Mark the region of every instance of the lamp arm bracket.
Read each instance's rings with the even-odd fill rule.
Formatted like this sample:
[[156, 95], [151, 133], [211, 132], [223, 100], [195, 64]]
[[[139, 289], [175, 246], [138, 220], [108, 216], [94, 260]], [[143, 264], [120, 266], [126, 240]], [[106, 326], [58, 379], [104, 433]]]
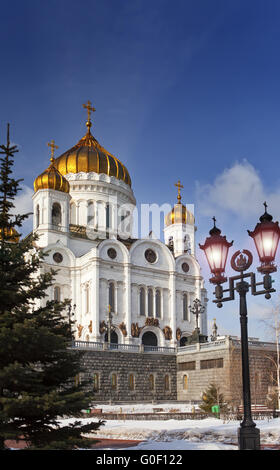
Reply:
[[[217, 285], [214, 293], [217, 298], [212, 302], [219, 304], [216, 306], [221, 307], [223, 302], [234, 300], [235, 296], [235, 290], [237, 289], [235, 285], [235, 281], [242, 281], [246, 278], [250, 277], [250, 282], [249, 287], [251, 287], [251, 294], [255, 296], [258, 295], [264, 295], [267, 299], [271, 298], [270, 293], [276, 292], [276, 290], [272, 288], [272, 283], [274, 282], [269, 274], [265, 274], [263, 280], [260, 282], [256, 282], [256, 276], [254, 272], [246, 273], [242, 272], [240, 275], [229, 277], [229, 289], [224, 289], [221, 285]], [[257, 286], [263, 286], [265, 289], [257, 291]], [[228, 297], [223, 298], [224, 292], [229, 292]]]

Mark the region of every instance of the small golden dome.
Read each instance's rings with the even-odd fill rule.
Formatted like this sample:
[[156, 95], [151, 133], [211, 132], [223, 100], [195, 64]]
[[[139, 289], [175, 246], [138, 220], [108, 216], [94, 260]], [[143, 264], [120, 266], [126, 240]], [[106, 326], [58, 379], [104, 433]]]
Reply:
[[[4, 235], [6, 241], [12, 243], [18, 243], [20, 239], [20, 236], [14, 227], [10, 227], [12, 228], [4, 228]], [[3, 231], [3, 230], [1, 227], [0, 229], [0, 240], [3, 240], [3, 235], [2, 237]]]
[[34, 184], [34, 191], [36, 192], [42, 189], [51, 189], [67, 193], [69, 193], [70, 187], [69, 183], [65, 177], [59, 172], [55, 166], [54, 162], [54, 158], [52, 156], [50, 166], [40, 175], [35, 179]]
[[181, 203], [181, 190], [183, 187], [183, 185], [181, 185], [180, 180], [174, 185], [176, 186], [178, 190], [177, 201], [178, 201], [170, 212], [166, 215], [165, 220], [165, 225], [168, 226], [179, 223], [182, 224], [187, 224], [194, 225], [195, 221], [194, 215], [186, 208], [186, 206]]
[[131, 179], [127, 169], [117, 158], [104, 149], [92, 135], [89, 128], [88, 121], [88, 133], [73, 147], [64, 153], [59, 157], [55, 159], [54, 164], [61, 174], [65, 175], [69, 173], [73, 173], [86, 172], [84, 173], [94, 172], [100, 174], [105, 174], [109, 176], [113, 176], [131, 186]]
[[173, 208], [166, 216], [165, 219], [165, 225], [168, 226], [179, 223], [183, 224], [187, 224], [194, 225], [195, 221], [194, 215], [187, 209], [185, 205], [178, 203]]

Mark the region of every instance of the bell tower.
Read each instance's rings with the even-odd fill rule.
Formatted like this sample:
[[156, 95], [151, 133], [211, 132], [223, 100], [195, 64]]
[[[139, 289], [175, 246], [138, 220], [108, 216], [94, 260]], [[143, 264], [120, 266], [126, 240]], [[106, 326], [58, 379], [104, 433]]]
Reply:
[[54, 150], [58, 148], [52, 140], [48, 145], [51, 149], [50, 165], [43, 173], [36, 178], [34, 182], [33, 209], [34, 216], [33, 219], [33, 230], [37, 232], [40, 237], [37, 243], [41, 246], [45, 246], [53, 241], [54, 238], [57, 239], [57, 232], [66, 233], [69, 231], [69, 216], [70, 198], [69, 191], [70, 187], [69, 183], [54, 166]]
[[181, 201], [181, 189], [184, 188], [179, 179], [175, 185], [178, 191], [177, 198], [177, 202], [171, 211], [165, 216], [165, 227], [164, 231], [165, 243], [171, 250], [176, 258], [184, 253], [188, 253], [195, 256], [195, 228], [194, 223], [195, 221], [194, 216]]

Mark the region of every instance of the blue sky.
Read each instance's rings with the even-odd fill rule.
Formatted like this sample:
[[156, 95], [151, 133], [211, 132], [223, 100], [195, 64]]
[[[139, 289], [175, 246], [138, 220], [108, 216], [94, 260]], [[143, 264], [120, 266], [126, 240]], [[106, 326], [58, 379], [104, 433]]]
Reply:
[[[75, 144], [85, 132], [86, 116], [81, 104], [90, 99], [95, 107], [93, 133], [102, 145], [119, 158], [129, 169], [137, 202], [163, 204], [176, 202], [175, 183], [179, 178], [184, 185], [183, 202], [194, 204], [197, 227], [197, 242], [203, 242], [212, 224], [211, 217], [216, 214], [218, 225], [229, 239], [234, 239], [234, 249], [250, 248], [255, 252], [246, 230], [253, 229], [263, 210], [262, 204], [266, 198], [275, 220], [280, 220], [280, 196], [279, 165], [280, 143], [279, 87], [280, 79], [280, 4], [278, 0], [113, 0], [15, 0], [11, 3], [2, 1], [0, 23], [0, 57], [1, 61], [0, 90], [0, 141], [4, 138], [6, 122], [11, 122], [11, 138], [21, 148], [15, 167], [16, 176], [24, 178], [24, 191], [19, 205], [26, 206], [30, 198], [34, 178], [47, 167], [49, 159], [47, 142], [54, 139], [61, 153]], [[222, 331], [239, 335], [238, 300], [219, 310], [212, 303], [212, 286], [209, 290], [209, 319], [216, 317]], [[266, 337], [260, 320], [271, 304], [259, 298], [249, 299], [249, 336]], [[199, 248], [197, 252], [205, 278], [210, 277]], [[277, 275], [275, 285], [280, 284]]]

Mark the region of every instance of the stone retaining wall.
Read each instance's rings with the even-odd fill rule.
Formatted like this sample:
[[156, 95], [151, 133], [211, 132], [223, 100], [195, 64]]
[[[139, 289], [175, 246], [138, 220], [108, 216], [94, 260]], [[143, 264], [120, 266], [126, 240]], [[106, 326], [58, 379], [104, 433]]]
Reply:
[[[98, 374], [98, 388], [94, 394], [94, 400], [98, 402], [103, 401], [110, 401], [114, 403], [125, 402], [138, 402], [155, 401], [159, 400], [164, 401], [175, 401], [177, 398], [177, 382], [176, 377], [177, 373], [176, 360], [176, 355], [168, 354], [155, 354], [127, 353], [119, 351], [93, 351], [85, 351], [82, 359], [85, 370], [85, 379], [93, 380], [94, 374]], [[130, 387], [129, 379], [132, 374], [134, 378], [134, 388]], [[116, 387], [112, 386], [112, 376], [114, 373], [116, 377]], [[152, 389], [150, 375], [153, 375], [154, 387], [154, 391]], [[166, 376], [168, 376], [169, 390], [166, 387]]]

